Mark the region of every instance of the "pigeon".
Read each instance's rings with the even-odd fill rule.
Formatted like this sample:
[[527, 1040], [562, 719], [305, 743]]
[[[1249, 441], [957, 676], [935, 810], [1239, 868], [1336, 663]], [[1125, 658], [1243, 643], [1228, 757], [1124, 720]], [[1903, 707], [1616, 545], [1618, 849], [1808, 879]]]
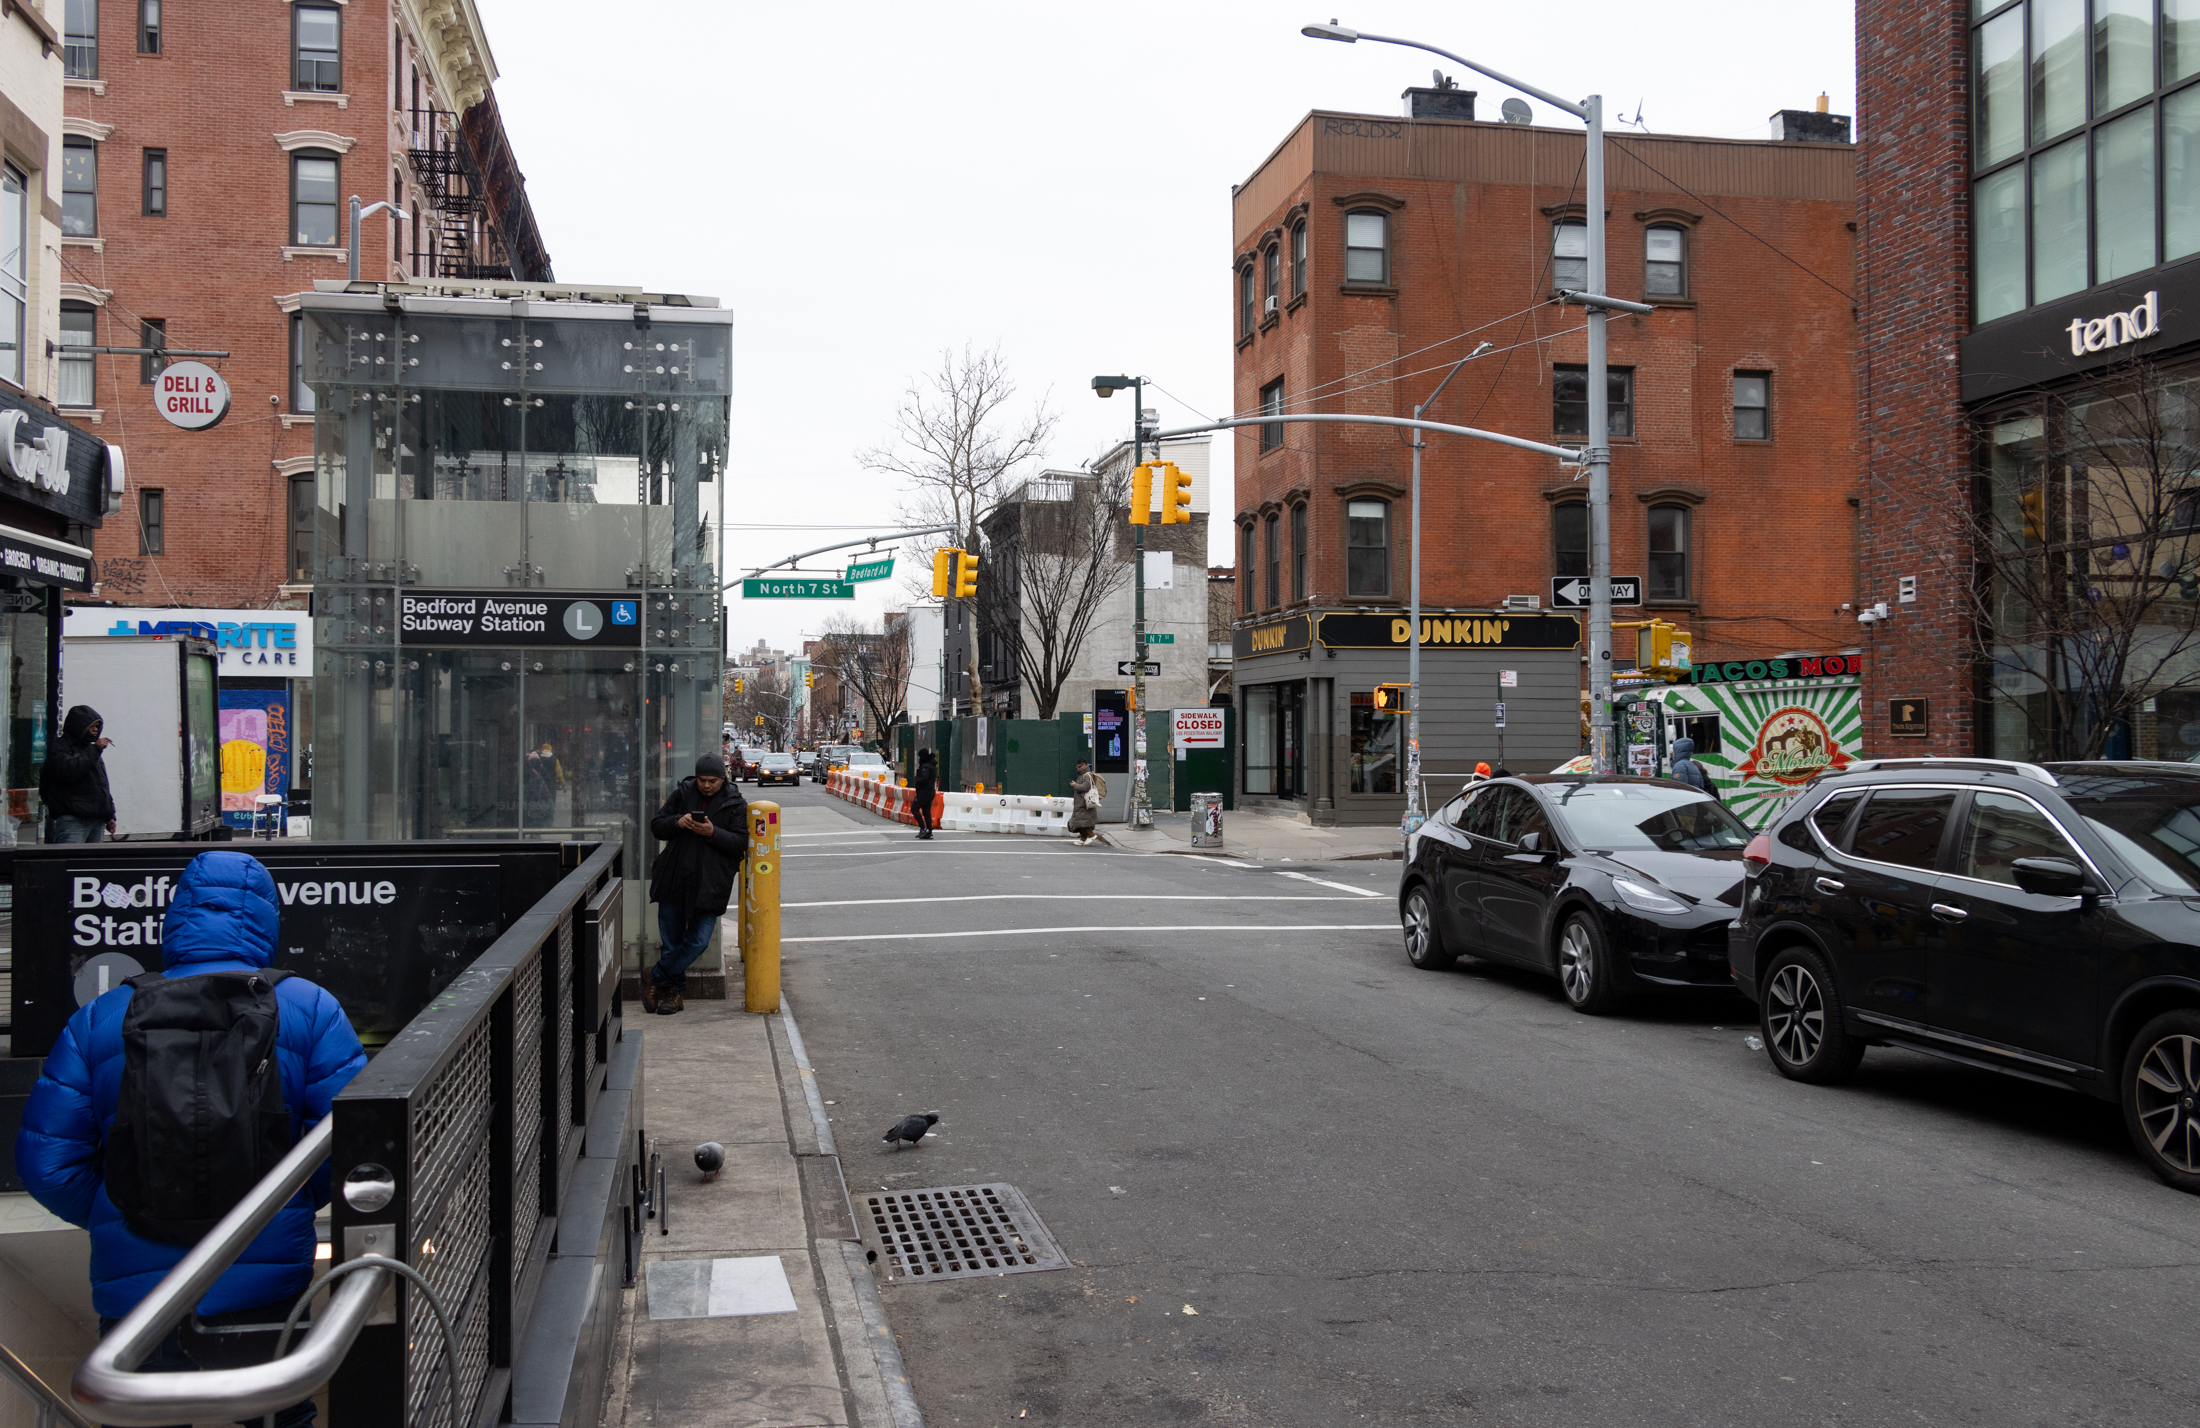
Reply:
[[708, 1142], [697, 1147], [694, 1154], [695, 1163], [702, 1172], [705, 1181], [714, 1180], [725, 1164], [725, 1149], [720, 1143]]
[[894, 1144], [897, 1150], [903, 1142], [913, 1145], [919, 1144], [930, 1128], [940, 1120], [940, 1116], [934, 1113], [907, 1116], [888, 1129], [882, 1140]]

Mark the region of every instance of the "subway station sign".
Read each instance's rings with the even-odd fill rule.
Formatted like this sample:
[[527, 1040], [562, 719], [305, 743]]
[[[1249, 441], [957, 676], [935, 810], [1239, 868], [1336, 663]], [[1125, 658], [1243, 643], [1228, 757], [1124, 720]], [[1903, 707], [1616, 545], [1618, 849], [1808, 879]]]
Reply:
[[406, 590], [399, 592], [398, 631], [401, 644], [408, 646], [532, 647], [641, 646], [640, 601], [601, 596], [455, 591]]

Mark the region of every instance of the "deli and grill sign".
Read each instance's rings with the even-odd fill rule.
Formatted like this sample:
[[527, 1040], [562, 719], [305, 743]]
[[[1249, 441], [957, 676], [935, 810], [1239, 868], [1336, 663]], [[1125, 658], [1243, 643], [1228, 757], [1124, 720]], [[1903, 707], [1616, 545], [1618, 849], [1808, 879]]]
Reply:
[[155, 380], [155, 407], [162, 417], [173, 425], [186, 430], [206, 430], [218, 425], [228, 413], [231, 405], [231, 390], [225, 379], [212, 367], [198, 361], [177, 361], [162, 368]]

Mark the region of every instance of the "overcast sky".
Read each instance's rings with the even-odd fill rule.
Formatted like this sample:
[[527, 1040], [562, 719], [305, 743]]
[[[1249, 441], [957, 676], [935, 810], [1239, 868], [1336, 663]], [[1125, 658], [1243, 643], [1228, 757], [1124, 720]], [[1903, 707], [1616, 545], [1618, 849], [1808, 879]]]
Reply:
[[[1569, 4], [1358, 3], [1032, 3], [764, 5], [728, 0], [476, 0], [501, 74], [495, 91], [559, 280], [713, 294], [736, 313], [726, 576], [838, 538], [892, 529], [896, 490], [857, 465], [856, 453], [886, 439], [906, 385], [949, 349], [998, 347], [1028, 403], [1045, 402], [1062, 417], [1046, 464], [1075, 468], [1127, 434], [1131, 403], [1092, 396], [1092, 374], [1126, 371], [1154, 378], [1165, 424], [1226, 413], [1231, 375], [1229, 194], [1311, 108], [1399, 114], [1401, 92], [1442, 64], [1491, 111], [1511, 92], [1417, 50], [1307, 40], [1297, 27], [1320, 19], [1439, 45], [1564, 96], [1603, 92], [1609, 115], [1639, 115], [1650, 132], [1764, 138], [1769, 114], [1829, 94], [1834, 113], [1854, 114], [1853, 7], [1848, 1], [1574, 0]], [[900, 583], [868, 585], [857, 602], [730, 600], [732, 648], [764, 639], [789, 651], [836, 612], [875, 618]], [[1229, 440], [1218, 438], [1215, 507], [1228, 514]], [[1231, 560], [1225, 527], [1211, 559]]]

